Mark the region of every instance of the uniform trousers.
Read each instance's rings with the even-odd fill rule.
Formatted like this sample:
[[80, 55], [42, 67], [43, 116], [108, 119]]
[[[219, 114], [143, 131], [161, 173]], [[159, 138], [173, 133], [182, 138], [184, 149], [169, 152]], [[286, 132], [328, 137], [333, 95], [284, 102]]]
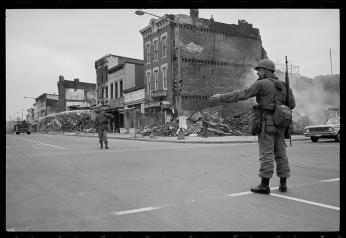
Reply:
[[101, 143], [103, 142], [108, 143], [107, 134], [106, 130], [99, 129], [98, 132], [99, 142]]
[[259, 153], [260, 168], [259, 171], [259, 177], [266, 178], [271, 178], [274, 172], [274, 159], [276, 164], [276, 172], [278, 177], [287, 178], [290, 176], [290, 171], [288, 159], [286, 150], [286, 146], [284, 138], [283, 131], [278, 129], [274, 124], [272, 115], [265, 115], [265, 119], [262, 129], [261, 133], [258, 135]]

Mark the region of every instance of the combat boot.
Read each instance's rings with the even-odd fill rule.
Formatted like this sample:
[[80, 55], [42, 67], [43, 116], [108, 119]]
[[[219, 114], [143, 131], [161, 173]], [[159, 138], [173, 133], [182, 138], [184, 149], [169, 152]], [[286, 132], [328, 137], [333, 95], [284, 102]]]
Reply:
[[280, 192], [287, 192], [287, 185], [286, 178], [280, 178], [280, 182], [279, 189]]
[[103, 149], [103, 144], [104, 143], [100, 142], [100, 149]]
[[269, 182], [269, 178], [262, 178], [261, 181], [261, 183], [255, 187], [251, 188], [250, 191], [255, 193], [266, 194], [270, 194]]
[[109, 149], [108, 144], [108, 142], [105, 142], [105, 149]]

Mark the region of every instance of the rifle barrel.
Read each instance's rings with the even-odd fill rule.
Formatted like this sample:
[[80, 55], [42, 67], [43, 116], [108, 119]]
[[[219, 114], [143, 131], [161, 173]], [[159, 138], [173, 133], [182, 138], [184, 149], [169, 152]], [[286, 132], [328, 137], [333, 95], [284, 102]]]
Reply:
[[285, 60], [286, 68], [285, 76], [286, 92], [286, 98], [285, 102], [286, 106], [289, 106], [289, 86], [290, 88], [289, 84], [288, 69], [288, 65], [287, 56], [285, 56]]

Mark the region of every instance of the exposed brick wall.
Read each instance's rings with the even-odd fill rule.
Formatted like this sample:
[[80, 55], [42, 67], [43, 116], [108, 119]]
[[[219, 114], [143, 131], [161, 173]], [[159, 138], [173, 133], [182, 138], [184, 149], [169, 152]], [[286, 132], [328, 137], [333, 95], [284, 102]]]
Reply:
[[[250, 71], [263, 57], [263, 48], [258, 29], [252, 28], [251, 24], [230, 25], [222, 23], [211, 22], [204, 19], [194, 19], [193, 24], [184, 24], [180, 29], [180, 44], [182, 45], [181, 56], [181, 73], [183, 77], [182, 95], [187, 95], [182, 97], [182, 104], [184, 111], [192, 111], [205, 108], [208, 106], [216, 106], [208, 102], [209, 95], [219, 92], [226, 92], [243, 88], [248, 85], [247, 75]], [[232, 112], [248, 110], [255, 101], [250, 99], [249, 101], [229, 104], [223, 104], [225, 111]]]

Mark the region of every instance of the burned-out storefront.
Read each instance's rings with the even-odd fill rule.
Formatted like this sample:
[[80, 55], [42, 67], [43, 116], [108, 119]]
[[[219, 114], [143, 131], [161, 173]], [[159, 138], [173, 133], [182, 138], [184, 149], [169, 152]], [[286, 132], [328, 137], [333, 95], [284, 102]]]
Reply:
[[65, 78], [61, 74], [57, 83], [59, 94], [59, 112], [76, 109], [81, 109], [89, 107], [96, 104], [96, 84], [94, 83], [80, 82], [78, 78], [76, 78], [72, 81], [63, 79]]

